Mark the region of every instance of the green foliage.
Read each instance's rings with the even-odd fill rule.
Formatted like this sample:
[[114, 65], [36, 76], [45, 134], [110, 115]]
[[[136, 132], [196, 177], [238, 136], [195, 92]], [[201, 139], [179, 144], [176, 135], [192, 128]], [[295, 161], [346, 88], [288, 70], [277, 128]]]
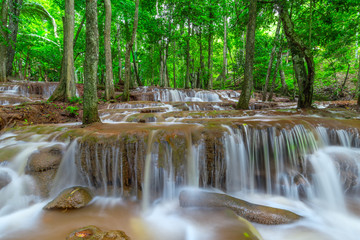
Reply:
[[72, 116], [78, 116], [79, 114], [79, 108], [76, 106], [68, 106], [65, 110]]

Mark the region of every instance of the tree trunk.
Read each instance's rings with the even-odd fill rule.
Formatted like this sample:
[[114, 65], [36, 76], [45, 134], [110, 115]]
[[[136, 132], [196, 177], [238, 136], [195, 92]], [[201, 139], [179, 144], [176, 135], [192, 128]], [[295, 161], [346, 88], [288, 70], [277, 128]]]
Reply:
[[284, 74], [282, 59], [282, 54], [280, 54], [280, 61], [279, 72], [281, 80], [282, 90], [282, 94], [287, 95], [288, 95], [288, 87], [286, 83], [285, 72]]
[[202, 28], [200, 25], [199, 34], [199, 44], [200, 58], [199, 78], [199, 88], [204, 88], [204, 75], [205, 71], [204, 58], [203, 54], [202, 37]]
[[8, 27], [9, 33], [8, 40], [9, 44], [7, 48], [7, 71], [7, 76], [11, 76], [13, 71], [13, 64], [16, 48], [18, 30], [19, 22], [19, 16], [21, 11], [22, 3], [23, 5], [23, 0], [11, 0], [9, 3], [9, 23]]
[[85, 25], [86, 15], [84, 15], [79, 26], [74, 39], [74, 44], [73, 42], [74, 48], [75, 48], [77, 41], [82, 30], [84, 23]]
[[164, 69], [163, 55], [162, 46], [162, 40], [160, 40], [159, 46], [159, 50], [160, 64], [159, 79], [160, 83], [160, 87], [164, 87], [164, 78], [163, 80], [164, 73], [163, 75]]
[[360, 108], [360, 58], [358, 55], [358, 58], [359, 62], [358, 60], [359, 65], [357, 77], [357, 84], [355, 92], [355, 98], [357, 95], [358, 99], [358, 105]]
[[348, 68], [347, 71], [343, 84], [342, 84], [340, 93], [342, 96], [343, 92], [344, 89], [349, 75], [350, 67], [351, 66], [349, 62], [348, 64]]
[[277, 54], [277, 60], [274, 73], [273, 72], [273, 77], [271, 89], [268, 99], [268, 101], [272, 101], [274, 89], [275, 89], [276, 81], [276, 79], [278, 71], [280, 65], [282, 49], [282, 46], [280, 46]]
[[6, 63], [7, 65], [7, 44], [6, 40], [8, 39], [7, 35], [7, 28], [8, 8], [8, 0], [3, 0], [2, 2], [1, 15], [1, 22], [0, 33], [1, 37], [0, 48], [0, 82], [6, 82], [7, 80]]
[[226, 88], [225, 87], [225, 84], [227, 72], [227, 16], [224, 16], [224, 36], [223, 53], [223, 58], [222, 75], [222, 89]]
[[176, 81], [176, 42], [174, 39], [173, 52], [174, 57], [173, 62], [173, 86], [176, 90], [177, 86]]
[[211, 8], [210, 9], [209, 17], [210, 19], [209, 27], [208, 46], [208, 82], [207, 87], [208, 89], [212, 89], [213, 87], [213, 72], [212, 74], [213, 62], [212, 58], [213, 52], [213, 37], [212, 33], [213, 21], [213, 14]]
[[63, 22], [64, 26], [64, 45], [63, 56], [60, 74], [60, 82], [58, 86], [52, 95], [49, 100], [52, 101], [67, 101], [71, 99], [76, 96], [75, 74], [74, 63], [74, 16], [75, 18], [74, 11], [74, 0], [65, 0], [65, 17]]
[[104, 45], [105, 57], [106, 67], [105, 94], [105, 98], [108, 102], [111, 99], [115, 98], [115, 94], [113, 76], [112, 58], [111, 45], [111, 19], [112, 15], [111, 0], [104, 0], [105, 10], [105, 22], [104, 37], [104, 41], [105, 47]]
[[136, 79], [138, 86], [142, 86], [141, 80], [140, 79], [139, 74], [136, 63], [136, 58], [133, 50], [131, 50], [132, 52], [133, 59], [134, 71]]
[[[313, 86], [315, 74], [315, 66], [312, 54], [310, 50], [301, 40], [297, 35], [294, 30], [293, 25], [289, 16], [287, 9], [283, 7], [287, 4], [285, 2], [279, 9], [281, 19], [282, 19], [283, 26], [293, 57], [293, 66], [298, 84], [299, 90], [298, 108], [310, 108], [312, 104], [313, 92]], [[304, 59], [305, 57], [307, 68], [305, 65]]]
[[169, 52], [169, 40], [166, 44], [164, 51], [165, 52], [164, 55], [164, 73], [165, 87], [169, 87], [170, 85], [169, 77], [168, 72], [168, 68], [167, 64]]
[[97, 83], [97, 75], [99, 56], [99, 39], [97, 9], [97, 0], [86, 0], [86, 49], [84, 67], [84, 92], [83, 115], [83, 125], [100, 122], [100, 119], [98, 113]]
[[280, 16], [277, 25], [273, 47], [271, 51], [268, 67], [267, 72], [264, 89], [263, 90], [262, 101], [266, 101], [268, 88], [269, 83], [271, 74], [272, 67], [277, 45], [278, 45], [278, 42], [280, 33], [281, 21]]
[[247, 25], [246, 46], [245, 68], [244, 77], [244, 82], [242, 88], [241, 97], [240, 95], [239, 101], [237, 105], [237, 109], [249, 109], [249, 105], [250, 97], [252, 89], [253, 81], [254, 56], [255, 50], [255, 39], [257, 8], [257, 0], [251, 0], [249, 8], [249, 20]]
[[117, 49], [119, 57], [118, 63], [119, 65], [119, 70], [118, 74], [119, 82], [120, 84], [122, 80], [122, 61], [121, 57], [122, 53], [121, 48], [120, 31], [120, 24], [117, 24]]
[[139, 0], [135, 0], [135, 6], [134, 21], [132, 34], [130, 42], [127, 43], [125, 59], [125, 83], [124, 90], [122, 98], [123, 101], [129, 101], [130, 95], [130, 90], [129, 90], [131, 78], [131, 69], [130, 56], [131, 52], [136, 36], [137, 29], [138, 25], [139, 2]]
[[190, 19], [188, 16], [188, 34], [186, 44], [187, 42], [186, 52], [187, 56], [186, 57], [186, 74], [185, 85], [185, 89], [189, 89], [190, 75], [190, 44], [191, 28]]

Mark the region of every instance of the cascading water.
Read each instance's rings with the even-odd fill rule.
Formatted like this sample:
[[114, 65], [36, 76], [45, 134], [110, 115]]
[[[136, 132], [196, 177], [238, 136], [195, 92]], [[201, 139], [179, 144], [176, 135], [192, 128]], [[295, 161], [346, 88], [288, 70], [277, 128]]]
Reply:
[[[310, 230], [310, 234], [298, 239], [340, 239], [344, 236], [348, 239], [355, 240], [359, 231], [356, 227], [360, 220], [348, 210], [346, 194], [357, 197], [360, 192], [360, 167], [359, 134], [356, 129], [332, 129], [324, 127], [295, 124], [289, 127], [280, 127], [268, 119], [269, 126], [261, 128], [253, 128], [254, 119], [249, 119], [240, 125], [223, 123], [217, 131], [198, 124], [146, 124], [138, 134], [95, 137], [88, 136], [80, 137], [68, 143], [63, 143], [49, 136], [24, 133], [24, 136], [8, 133], [0, 137], [0, 155], [5, 156], [7, 152], [13, 153], [0, 166], [0, 180], [4, 179], [6, 185], [2, 189], [0, 184], [0, 223], [11, 221], [18, 217], [31, 215], [33, 220], [41, 218], [42, 213], [41, 209], [47, 201], [40, 197], [32, 188], [37, 185], [34, 178], [25, 173], [29, 158], [34, 152], [60, 144], [64, 150], [63, 157], [50, 190], [50, 196], [54, 196], [64, 188], [75, 185], [84, 185], [90, 187], [99, 196], [116, 199], [112, 206], [119, 206], [121, 199], [143, 200], [142, 209], [151, 210], [155, 206], [155, 211], [143, 219], [147, 224], [157, 229], [168, 220], [179, 226], [182, 231], [176, 231], [177, 237], [173, 239], [200, 239], [205, 230], [193, 227], [194, 222], [186, 220], [175, 213], [177, 208], [176, 197], [183, 187], [210, 188], [262, 204], [287, 208], [305, 217], [297, 224], [281, 228], [281, 234], [274, 236], [274, 229], [258, 226], [265, 239], [296, 239], [297, 228]], [[0, 227], [4, 237], [20, 228], [5, 223], [6, 228]], [[172, 233], [162, 232], [163, 236], [154, 235], [158, 239], [169, 239]], [[14, 198], [19, 199], [28, 199], [20, 205], [10, 200]], [[96, 197], [94, 205], [108, 201]], [[334, 222], [335, 217], [342, 220], [342, 224]], [[207, 237], [214, 240], [212, 233]], [[185, 232], [186, 237], [178, 232]]]

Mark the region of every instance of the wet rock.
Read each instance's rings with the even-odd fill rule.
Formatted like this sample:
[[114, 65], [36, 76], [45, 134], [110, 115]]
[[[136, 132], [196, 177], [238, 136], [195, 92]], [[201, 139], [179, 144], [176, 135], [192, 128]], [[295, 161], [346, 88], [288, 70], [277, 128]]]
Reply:
[[183, 207], [199, 207], [222, 208], [226, 208], [230, 209], [240, 216], [250, 221], [262, 224], [271, 225], [288, 224], [301, 219], [301, 216], [294, 213], [286, 210], [268, 207], [260, 205], [253, 204], [249, 202], [235, 198], [225, 194], [216, 193], [199, 191], [182, 191], [179, 198], [180, 200], [180, 205]]
[[6, 186], [11, 182], [11, 178], [8, 173], [5, 172], [0, 170], [0, 190]]
[[56, 168], [60, 165], [63, 154], [63, 146], [61, 145], [55, 145], [53, 146], [39, 149], [39, 151], [37, 152], [32, 154], [29, 158], [27, 168], [29, 171], [40, 172], [45, 171]]
[[76, 230], [69, 235], [66, 239], [69, 240], [120, 240], [130, 240], [130, 239], [123, 231], [115, 230], [108, 231], [106, 232], [95, 226], [91, 225], [91, 226], [84, 227]]
[[52, 201], [45, 206], [44, 209], [48, 210], [53, 209], [76, 209], [84, 207], [91, 201], [93, 197], [91, 192], [89, 188], [77, 186], [76, 187], [72, 187], [64, 190]]
[[62, 159], [64, 150], [62, 145], [59, 144], [49, 147], [40, 148], [37, 152], [33, 153], [29, 158], [26, 170], [26, 173], [33, 176], [36, 181], [40, 191], [40, 195], [45, 198], [49, 196], [49, 192], [54, 179], [56, 175], [57, 171]]
[[349, 191], [358, 184], [358, 172], [359, 172], [357, 163], [356, 159], [360, 159], [360, 154], [356, 154], [350, 155], [338, 153], [333, 153], [332, 156], [335, 166], [339, 172], [340, 174], [340, 178], [343, 185], [343, 187], [345, 191]]

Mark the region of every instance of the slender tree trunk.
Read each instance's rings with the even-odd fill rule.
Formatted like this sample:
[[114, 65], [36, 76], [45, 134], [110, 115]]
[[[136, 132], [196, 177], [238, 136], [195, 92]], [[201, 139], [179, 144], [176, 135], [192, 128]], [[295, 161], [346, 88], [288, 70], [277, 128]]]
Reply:
[[7, 80], [6, 63], [7, 65], [7, 41], [6, 41], [8, 38], [7, 29], [8, 9], [8, 0], [3, 0], [2, 2], [1, 15], [1, 20], [0, 33], [1, 37], [0, 42], [0, 82], [6, 82]]
[[199, 31], [199, 35], [200, 41], [199, 39], [200, 55], [200, 66], [199, 75], [199, 79], [200, 85], [199, 83], [199, 88], [204, 88], [205, 85], [204, 82], [205, 67], [204, 62], [203, 50], [202, 41], [202, 29], [201, 25]]
[[164, 68], [165, 70], [164, 75], [165, 83], [165, 87], [169, 87], [170, 86], [168, 67], [167, 61], [168, 63], [169, 47], [169, 42], [170, 44], [169, 40], [166, 44], [164, 56]]
[[139, 0], [135, 0], [135, 6], [134, 21], [132, 34], [130, 42], [127, 43], [126, 53], [125, 58], [125, 83], [124, 90], [122, 98], [123, 101], [129, 101], [130, 95], [130, 91], [131, 71], [130, 55], [136, 36], [138, 24], [139, 3]]
[[84, 92], [83, 115], [83, 125], [100, 122], [100, 119], [98, 113], [97, 83], [97, 75], [99, 56], [99, 41], [97, 4], [97, 0], [86, 0], [86, 49], [84, 67]]
[[209, 27], [208, 46], [208, 82], [207, 87], [208, 89], [212, 89], [213, 87], [213, 72], [212, 74], [213, 62], [212, 58], [213, 52], [213, 27], [213, 14], [211, 8], [210, 10], [209, 16], [210, 20]]
[[136, 62], [136, 58], [133, 50], [131, 50], [132, 52], [133, 60], [134, 70], [136, 78], [136, 79], [138, 86], [142, 86], [142, 84], [139, 76], [139, 72], [137, 68]]
[[186, 52], [187, 56], [186, 57], [186, 74], [185, 85], [185, 89], [189, 89], [190, 75], [190, 42], [191, 30], [190, 17], [188, 17], [188, 34], [186, 42], [187, 43]]
[[111, 99], [115, 98], [115, 94], [113, 76], [112, 58], [111, 45], [111, 19], [112, 15], [111, 0], [104, 0], [105, 10], [105, 24], [104, 37], [105, 51], [106, 72], [105, 89], [105, 98], [108, 102]]
[[343, 92], [343, 91], [345, 87], [349, 74], [350, 68], [351, 66], [349, 62], [348, 64], [347, 72], [343, 83], [344, 84], [342, 84], [340, 93], [342, 96]]
[[277, 48], [280, 33], [281, 21], [280, 16], [277, 25], [277, 27], [274, 40], [273, 47], [271, 51], [268, 67], [267, 72], [264, 89], [263, 90], [262, 101], [266, 101], [268, 88], [269, 83], [271, 75], [272, 65], [273, 67], [273, 62], [276, 50], [276, 46]]
[[[312, 104], [313, 92], [313, 86], [315, 74], [315, 65], [312, 54], [310, 50], [295, 33], [294, 28], [286, 8], [283, 7], [287, 4], [283, 1], [279, 9], [286, 37], [287, 37], [289, 44], [293, 57], [293, 66], [298, 84], [299, 90], [298, 108], [310, 108]], [[305, 58], [306, 64], [306, 68], [304, 60]]]
[[222, 75], [222, 89], [226, 88], [225, 87], [225, 84], [227, 72], [227, 16], [224, 16], [224, 36], [223, 53], [223, 58]]
[[280, 55], [280, 61], [279, 72], [281, 80], [282, 90], [282, 94], [287, 95], [288, 95], [288, 87], [286, 83], [285, 73], [284, 72], [283, 67], [282, 52]]
[[174, 39], [173, 50], [173, 57], [174, 55], [173, 62], [173, 85], [175, 89], [177, 88], [176, 79], [176, 42]]
[[119, 67], [118, 77], [119, 79], [119, 83], [121, 83], [122, 79], [122, 63], [121, 54], [122, 56], [121, 46], [120, 31], [121, 31], [120, 26], [120, 24], [117, 24], [117, 49], [119, 57], [118, 63]]
[[280, 46], [277, 54], [277, 60], [274, 73], [273, 72], [273, 77], [271, 89], [268, 99], [268, 101], [272, 101], [274, 89], [275, 89], [276, 81], [276, 79], [277, 75], [281, 60], [282, 46]]
[[79, 26], [74, 39], [74, 49], [76, 45], [76, 44], [80, 34], [85, 23], [86, 17], [86, 15], [84, 15]]
[[58, 86], [52, 95], [49, 100], [52, 101], [67, 101], [71, 99], [76, 96], [75, 74], [74, 63], [74, 19], [75, 15], [74, 8], [74, 0], [65, 0], [65, 17], [63, 22], [64, 26], [64, 46], [62, 63], [61, 68], [60, 82]]
[[13, 64], [16, 48], [18, 30], [19, 22], [19, 18], [23, 1], [24, 0], [10, 0], [9, 3], [9, 26], [8, 24], [9, 33], [8, 40], [9, 44], [7, 48], [7, 76], [11, 76], [13, 71]]
[[160, 65], [159, 77], [160, 83], [160, 87], [164, 87], [165, 83], [164, 85], [164, 77], [163, 79], [164, 75], [163, 73], [164, 71], [164, 63], [163, 58], [162, 41], [164, 40], [161, 40], [159, 45], [159, 49]]
[[237, 109], [249, 109], [249, 103], [252, 89], [253, 81], [254, 56], [255, 50], [255, 36], [256, 26], [257, 0], [251, 0], [249, 8], [249, 20], [247, 25], [246, 46], [245, 68], [244, 77], [244, 82], [242, 88], [241, 97], [240, 95], [239, 101], [237, 105]]

